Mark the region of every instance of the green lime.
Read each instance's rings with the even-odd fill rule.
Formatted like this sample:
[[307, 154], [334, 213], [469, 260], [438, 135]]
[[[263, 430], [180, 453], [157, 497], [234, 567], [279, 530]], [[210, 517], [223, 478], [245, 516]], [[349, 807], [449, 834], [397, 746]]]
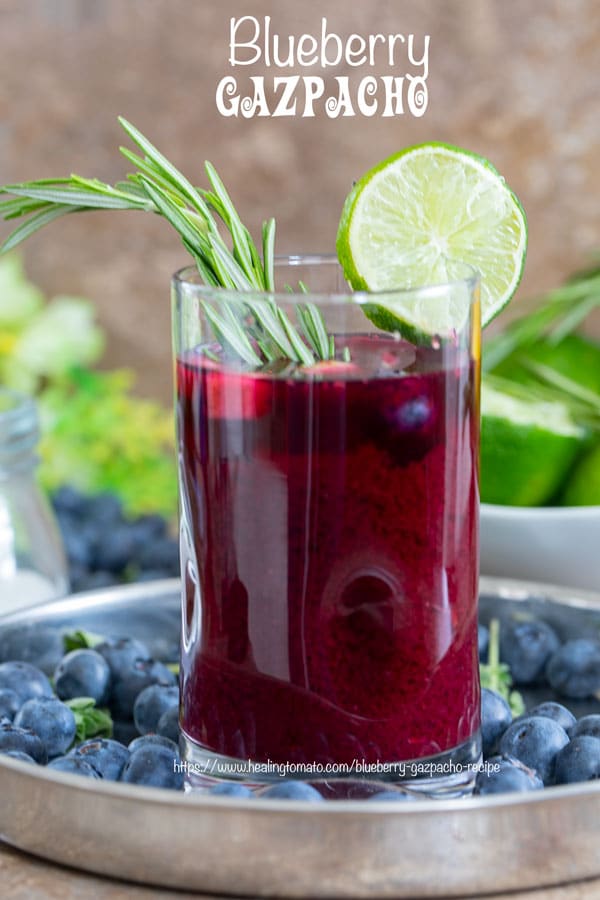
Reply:
[[566, 406], [559, 402], [533, 401], [507, 393], [485, 380], [482, 386], [481, 474], [481, 498], [483, 502], [506, 505], [525, 506], [538, 506], [548, 502], [556, 495], [587, 439], [586, 431], [573, 421]]
[[596, 445], [577, 465], [567, 483], [561, 499], [563, 504], [573, 506], [600, 505], [600, 443]]
[[[518, 200], [494, 167], [486, 160], [465, 150], [436, 142], [408, 148], [384, 161], [364, 175], [356, 184], [346, 200], [338, 229], [337, 250], [346, 278], [355, 290], [381, 292], [455, 282], [464, 278], [465, 263], [481, 275], [482, 324], [487, 324], [508, 302], [515, 292], [523, 271], [527, 242], [527, 228], [525, 214]], [[458, 318], [453, 327], [463, 325], [464, 304], [460, 295], [450, 293], [450, 302], [443, 302], [443, 293], [437, 306], [409, 296], [369, 304], [364, 310], [375, 325], [388, 331], [414, 329], [431, 334], [445, 332], [453, 316]]]

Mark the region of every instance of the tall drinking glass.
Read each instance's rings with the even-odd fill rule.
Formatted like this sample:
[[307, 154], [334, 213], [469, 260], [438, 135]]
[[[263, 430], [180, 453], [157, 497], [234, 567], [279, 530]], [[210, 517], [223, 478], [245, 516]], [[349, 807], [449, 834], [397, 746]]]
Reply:
[[[205, 784], [207, 778], [228, 778], [255, 784], [287, 777], [311, 780], [361, 777], [400, 782], [434, 793], [468, 791], [480, 756], [478, 651], [477, 646], [479, 369], [480, 332], [477, 275], [469, 270], [445, 284], [380, 294], [352, 293], [344, 283], [337, 260], [327, 257], [289, 257], [276, 267], [281, 294], [235, 292], [203, 286], [194, 268], [177, 273], [172, 283], [181, 519], [183, 595], [181, 681], [181, 730], [189, 784]], [[315, 339], [305, 317], [322, 324], [330, 360], [251, 362], [247, 348], [259, 355], [265, 339], [259, 323], [279, 307], [311, 355]], [[414, 324], [439, 322], [436, 335]], [[284, 287], [299, 284], [311, 293], [288, 293]], [[412, 328], [396, 328], [408, 309]]]

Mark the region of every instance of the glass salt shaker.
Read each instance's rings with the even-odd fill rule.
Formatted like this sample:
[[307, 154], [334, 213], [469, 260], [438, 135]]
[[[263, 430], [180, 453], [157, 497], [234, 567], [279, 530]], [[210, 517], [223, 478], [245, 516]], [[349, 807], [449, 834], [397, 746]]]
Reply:
[[35, 474], [37, 463], [36, 449], [39, 437], [39, 426], [36, 406], [31, 399], [14, 391], [0, 388], [0, 616], [33, 604], [63, 596], [68, 590], [67, 568], [59, 531], [49, 504], [37, 484]]

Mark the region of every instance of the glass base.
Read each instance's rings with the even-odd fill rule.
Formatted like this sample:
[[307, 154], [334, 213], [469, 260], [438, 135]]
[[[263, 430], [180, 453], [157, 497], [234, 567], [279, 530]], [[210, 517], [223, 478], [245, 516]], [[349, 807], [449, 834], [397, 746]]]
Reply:
[[257, 793], [269, 785], [286, 780], [299, 780], [312, 784], [328, 799], [355, 799], [366, 798], [380, 790], [401, 788], [404, 792], [433, 798], [446, 799], [466, 796], [472, 793], [477, 773], [481, 763], [481, 739], [478, 731], [471, 739], [443, 753], [414, 760], [391, 763], [372, 763], [356, 760], [350, 765], [278, 763], [238, 759], [218, 754], [196, 743], [184, 734], [179, 738], [186, 791], [205, 793], [218, 784], [227, 783], [242, 784]]

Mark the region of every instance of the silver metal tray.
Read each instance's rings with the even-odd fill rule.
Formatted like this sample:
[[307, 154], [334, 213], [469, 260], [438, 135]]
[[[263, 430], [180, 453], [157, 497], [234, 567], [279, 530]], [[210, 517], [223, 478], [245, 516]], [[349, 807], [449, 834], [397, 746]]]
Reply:
[[[179, 794], [162, 790], [99, 782], [53, 772], [0, 756], [0, 837], [9, 844], [57, 862], [110, 876], [174, 888], [238, 895], [292, 897], [429, 897], [477, 895], [562, 883], [600, 875], [600, 782], [548, 789], [538, 793], [457, 800], [408, 802], [401, 805], [339, 801], [314, 806], [290, 801], [240, 800]], [[80, 595], [1, 618], [0, 626], [34, 621], [110, 634], [129, 634], [145, 639], [158, 655], [177, 640], [179, 616], [178, 582], [171, 580]], [[540, 613], [567, 635], [600, 633], [600, 595], [497, 579], [481, 579], [482, 618], [518, 611]]]

